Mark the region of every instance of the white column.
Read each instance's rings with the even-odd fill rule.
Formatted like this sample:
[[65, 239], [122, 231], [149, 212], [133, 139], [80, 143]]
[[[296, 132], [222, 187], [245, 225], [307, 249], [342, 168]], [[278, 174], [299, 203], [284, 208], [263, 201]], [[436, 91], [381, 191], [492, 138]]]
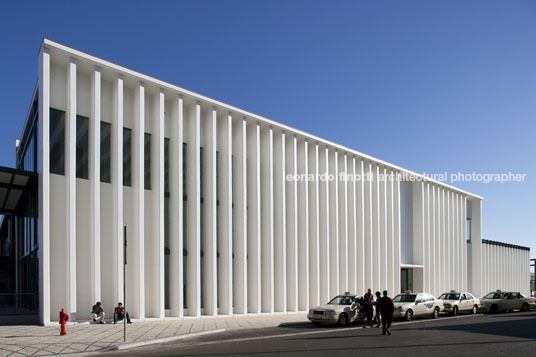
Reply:
[[74, 57], [69, 60], [68, 73], [68, 105], [65, 123], [65, 132], [66, 136], [65, 147], [66, 204], [67, 216], [65, 221], [67, 238], [68, 254], [68, 297], [66, 306], [66, 310], [70, 315], [71, 321], [76, 321], [76, 313], [77, 309], [76, 302], [76, 203], [76, 105], [76, 70], [77, 66]]
[[169, 161], [170, 179], [169, 177], [170, 194], [169, 217], [170, 217], [169, 228], [170, 259], [169, 278], [170, 314], [174, 317], [183, 317], [183, 217], [183, 126], [183, 100], [182, 96], [178, 96], [173, 100], [170, 130], [170, 154]]
[[201, 291], [200, 260], [200, 198], [200, 120], [201, 104], [197, 102], [191, 106], [187, 120], [188, 122], [188, 132], [184, 131], [187, 140], [186, 169], [187, 212], [186, 219], [187, 232], [186, 243], [187, 256], [186, 297], [186, 303], [188, 310], [188, 315], [193, 316], [200, 316], [201, 312], [200, 289]]
[[460, 291], [460, 261], [461, 261], [460, 256], [460, 246], [461, 248], [460, 239], [460, 230], [459, 226], [460, 222], [459, 215], [459, 194], [460, 193], [456, 192], [454, 198], [454, 225], [455, 223], [454, 234], [455, 246], [454, 250], [455, 258], [453, 262], [455, 269], [454, 268], [455, 274], [455, 281], [454, 288], [458, 291]]
[[365, 243], [367, 239], [365, 227], [365, 189], [366, 185], [365, 170], [365, 163], [361, 158], [358, 162], [358, 171], [360, 180], [356, 182], [357, 186], [357, 220], [358, 218], [357, 229], [358, 236], [357, 247], [358, 255], [356, 256], [357, 264], [357, 288], [356, 293], [361, 294], [365, 292], [366, 287], [366, 277], [365, 279], [366, 271], [365, 259], [366, 254]]
[[90, 201], [90, 238], [91, 240], [90, 249], [91, 273], [90, 271], [91, 283], [91, 301], [101, 301], [100, 237], [100, 155], [100, 141], [101, 105], [101, 74], [100, 69], [96, 67], [93, 73], [91, 86], [92, 90], [91, 113], [89, 127], [89, 163]]
[[377, 290], [381, 289], [380, 278], [380, 267], [381, 263], [380, 248], [381, 233], [380, 220], [380, 186], [379, 181], [380, 167], [376, 163], [374, 166], [374, 179], [372, 187], [372, 222], [373, 226], [372, 233], [372, 263], [371, 267], [373, 272], [372, 288], [373, 292]]
[[429, 220], [428, 201], [429, 203], [428, 191], [429, 183], [425, 182], [423, 184], [423, 213], [424, 215], [423, 220], [424, 228], [423, 237], [424, 241], [423, 250], [423, 262], [424, 266], [423, 273], [423, 291], [430, 292], [430, 260], [429, 249], [430, 245], [429, 238]]
[[323, 175], [319, 181], [319, 250], [320, 292], [320, 303], [327, 303], [330, 298], [330, 245], [329, 235], [330, 231], [329, 220], [329, 200], [329, 149], [323, 146], [319, 148], [319, 173]]
[[400, 187], [400, 180], [397, 174], [394, 186], [395, 213], [394, 211], [395, 219], [395, 272], [396, 270], [395, 279], [395, 289], [393, 295], [399, 294], [401, 287], [401, 272], [400, 268], [401, 262], [401, 212]]
[[[298, 235], [297, 194], [297, 182], [293, 177], [292, 180], [286, 182], [286, 234], [287, 252], [286, 256], [287, 260], [286, 264], [287, 268], [287, 311], [298, 311], [298, 264], [297, 239]], [[286, 173], [294, 176], [297, 172], [297, 138], [289, 135], [286, 147]]]
[[308, 160], [308, 170], [309, 174], [314, 175], [314, 180], [309, 182], [308, 190], [309, 204], [308, 210], [309, 216], [308, 224], [309, 228], [309, 301], [310, 306], [316, 306], [320, 304], [320, 260], [319, 233], [320, 226], [319, 207], [319, 150], [318, 143], [309, 145]]
[[273, 129], [270, 127], [261, 129], [261, 157], [260, 161], [261, 179], [261, 257], [261, 286], [262, 296], [261, 298], [262, 312], [274, 313], [274, 172], [273, 149]]
[[341, 153], [338, 157], [338, 167], [337, 176], [338, 204], [338, 215], [339, 237], [339, 289], [340, 293], [348, 292], [348, 222], [347, 205], [348, 201], [347, 198], [348, 194], [346, 177], [347, 173], [347, 158], [346, 153]]
[[247, 144], [247, 127], [245, 118], [239, 118], [233, 124], [233, 153], [234, 157], [232, 189], [233, 195], [233, 223], [234, 227], [233, 236], [233, 313], [238, 314], [247, 314], [247, 210], [247, 160], [246, 156]]
[[355, 157], [351, 156], [348, 159], [348, 180], [346, 184], [347, 186], [347, 210], [348, 248], [348, 292], [357, 293], [357, 241], [356, 222], [357, 224], [356, 215], [356, 183], [355, 179], [356, 175], [356, 161]]
[[[298, 181], [298, 184], [298, 254], [298, 311], [307, 311], [309, 307], [309, 221], [308, 223], [309, 216], [308, 187], [308, 179]], [[297, 155], [298, 174], [307, 176], [308, 172], [308, 141], [299, 139]]]
[[202, 170], [203, 203], [202, 207], [203, 213], [202, 245], [203, 257], [202, 278], [203, 290], [202, 303], [204, 307], [204, 315], [213, 316], [217, 315], [217, 196], [217, 173], [216, 169], [217, 133], [216, 129], [217, 111], [215, 107], [206, 111], [203, 119], [202, 128], [202, 145], [203, 149]]
[[132, 152], [133, 163], [132, 170], [134, 203], [135, 205], [134, 214], [135, 220], [128, 225], [129, 243], [127, 246], [129, 256], [127, 272], [128, 285], [127, 283], [127, 307], [132, 317], [145, 318], [145, 233], [145, 175], [145, 92], [144, 84], [140, 82], [135, 93], [135, 117], [133, 121]]
[[42, 47], [39, 56], [39, 77], [38, 82], [39, 100], [38, 137], [38, 153], [37, 162], [39, 175], [38, 178], [38, 187], [40, 194], [40, 198], [38, 202], [38, 241], [39, 247], [38, 251], [39, 267], [39, 325], [45, 325], [50, 323], [50, 173], [49, 169], [50, 131], [50, 123], [49, 119], [50, 107], [50, 56], [47, 48]]
[[232, 256], [233, 252], [233, 193], [232, 189], [233, 181], [232, 165], [233, 143], [233, 118], [230, 112], [220, 118], [218, 122], [218, 146], [219, 150], [218, 181], [218, 245], [219, 256], [218, 265], [218, 290], [219, 314], [226, 315], [232, 314], [233, 310], [233, 260]]
[[[482, 273], [481, 265], [482, 263], [482, 248], [481, 225], [481, 217], [482, 201], [478, 199], [472, 202], [471, 236], [472, 244], [472, 292], [478, 296], [484, 294], [481, 287]], [[512, 265], [512, 261], [509, 261], [507, 266], [510, 269]], [[508, 278], [508, 282], [512, 281]]]
[[467, 235], [466, 233], [467, 229], [465, 228], [467, 217], [467, 198], [464, 194], [462, 200], [462, 206], [463, 228], [463, 250], [462, 254], [463, 264], [462, 262], [463, 269], [462, 286], [462, 290], [467, 290], [467, 273], [468, 275], [467, 266]]
[[153, 139], [152, 146], [155, 160], [151, 160], [152, 172], [154, 179], [152, 181], [153, 215], [153, 235], [152, 239], [154, 243], [151, 260], [154, 267], [153, 304], [154, 302], [153, 311], [154, 317], [165, 318], [164, 272], [164, 129], [165, 99], [164, 92], [161, 88], [156, 95], [154, 104], [155, 112], [153, 124]]
[[380, 194], [379, 196], [380, 200], [379, 204], [380, 212], [380, 248], [380, 268], [379, 272], [380, 274], [380, 278], [379, 291], [382, 291], [388, 288], [387, 272], [388, 266], [387, 267], [388, 261], [388, 245], [387, 238], [388, 240], [387, 213], [387, 171], [385, 167], [380, 169], [380, 173], [382, 176], [382, 180], [379, 180]]
[[274, 173], [274, 261], [274, 287], [275, 291], [274, 302], [274, 309], [278, 312], [286, 312], [286, 276], [287, 272], [286, 265], [286, 201], [285, 187], [286, 185], [285, 156], [285, 132], [280, 133], [276, 132], [274, 136], [274, 149], [273, 153]]
[[338, 203], [339, 199], [338, 192], [338, 151], [331, 151], [328, 159], [330, 166], [330, 175], [333, 180], [330, 180], [329, 187], [330, 224], [329, 242], [330, 246], [330, 295], [334, 296], [340, 293], [340, 282], [339, 278], [340, 274], [339, 257], [339, 207]]
[[388, 235], [388, 250], [386, 263], [388, 274], [388, 283], [387, 288], [390, 295], [392, 297], [396, 289], [395, 284], [395, 277], [400, 274], [395, 267], [395, 245], [396, 241], [395, 236], [396, 229], [395, 228], [395, 196], [394, 198], [395, 189], [394, 185], [396, 176], [392, 170], [388, 170], [389, 176], [387, 183], [387, 215]]
[[366, 176], [364, 186], [364, 206], [363, 210], [364, 214], [364, 225], [365, 231], [364, 235], [365, 247], [364, 251], [365, 253], [365, 265], [363, 270], [365, 273], [365, 289], [372, 289], [373, 279], [373, 228], [372, 199], [373, 184], [372, 179], [373, 179], [372, 162], [366, 162], [364, 167]]
[[[423, 249], [424, 245], [424, 183], [421, 181], [413, 182], [413, 252], [413, 263], [419, 265], [424, 265], [424, 253]], [[415, 286], [415, 280], [414, 283]]]
[[248, 261], [247, 259], [248, 272], [247, 276], [248, 280], [248, 312], [253, 313], [261, 313], [261, 243], [260, 239], [261, 235], [261, 219], [260, 180], [260, 124], [255, 122], [248, 125], [247, 146], [248, 163], [247, 168], [248, 173], [247, 178], [247, 214], [248, 224], [247, 247]]

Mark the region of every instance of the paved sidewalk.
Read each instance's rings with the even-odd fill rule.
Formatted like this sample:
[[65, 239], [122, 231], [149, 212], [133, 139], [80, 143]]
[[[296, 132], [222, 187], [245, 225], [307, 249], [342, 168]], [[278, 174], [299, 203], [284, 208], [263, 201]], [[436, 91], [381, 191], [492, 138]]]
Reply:
[[[96, 352], [123, 344], [123, 326], [121, 322], [116, 325], [108, 324], [80, 324], [67, 326], [67, 336], [59, 336], [60, 325], [44, 327], [38, 326], [0, 326], [0, 356], [37, 356]], [[190, 334], [195, 332], [212, 331], [223, 329], [256, 328], [280, 326], [280, 324], [305, 322], [307, 319], [305, 314], [283, 314], [278, 315], [244, 316], [160, 321], [146, 322], [135, 322], [127, 326], [127, 343], [138, 343], [146, 341]]]

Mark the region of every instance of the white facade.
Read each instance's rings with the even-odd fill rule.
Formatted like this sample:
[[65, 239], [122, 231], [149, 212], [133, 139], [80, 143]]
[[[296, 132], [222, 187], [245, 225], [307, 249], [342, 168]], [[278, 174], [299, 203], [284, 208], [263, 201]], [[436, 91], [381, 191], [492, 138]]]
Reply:
[[[45, 39], [39, 57], [39, 203], [40, 321], [45, 324], [57, 319], [57, 313], [62, 307], [77, 320], [87, 320], [92, 303], [102, 301], [109, 316], [115, 303], [124, 300], [132, 317], [139, 319], [213, 315], [303, 312], [341, 292], [363, 293], [366, 289], [389, 290], [391, 296], [401, 291], [401, 269], [411, 269], [414, 290], [438, 295], [451, 289], [468, 290], [478, 296], [495, 289], [511, 287], [528, 294], [528, 252], [517, 249], [502, 253], [500, 264], [490, 264], [497, 257], [481, 239], [481, 197], [416, 174], [420, 181], [378, 180], [379, 174], [413, 174], [407, 170], [275, 122]], [[63, 175], [50, 173], [50, 107], [65, 112], [65, 171]], [[88, 179], [77, 178], [76, 136], [77, 115], [89, 118]], [[110, 183], [101, 182], [100, 122], [111, 123], [110, 158]], [[123, 128], [131, 129], [131, 185], [123, 185]], [[321, 180], [317, 174], [375, 174], [374, 181]], [[123, 296], [123, 226], [128, 231], [127, 297]], [[150, 190], [145, 188], [145, 133], [150, 134]], [[497, 266], [508, 266], [508, 280], [501, 280], [489, 270]], [[315, 174], [311, 181], [286, 180], [287, 174]], [[467, 217], [470, 221], [471, 243], [467, 243]], [[169, 188], [164, 187], [167, 171]]]

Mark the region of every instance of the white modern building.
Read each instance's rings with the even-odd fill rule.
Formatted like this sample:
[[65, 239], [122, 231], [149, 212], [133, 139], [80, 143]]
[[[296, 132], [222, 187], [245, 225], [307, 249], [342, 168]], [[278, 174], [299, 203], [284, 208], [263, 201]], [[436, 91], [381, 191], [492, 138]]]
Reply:
[[[25, 129], [17, 148], [19, 169], [37, 172], [35, 215], [4, 221], [10, 235], [18, 234], [23, 251], [33, 254], [38, 281], [38, 305], [41, 325], [56, 321], [62, 307], [77, 321], [88, 320], [91, 305], [102, 300], [109, 317], [116, 302], [124, 300], [133, 319], [160, 319], [223, 315], [301, 312], [347, 290], [361, 294], [368, 288], [389, 291], [391, 295], [407, 289], [428, 292], [436, 296], [451, 289], [468, 290], [479, 296], [494, 289], [511, 289], [529, 294], [529, 249], [481, 240], [482, 198], [478, 196], [285, 125], [98, 58], [44, 38], [38, 57], [39, 77]], [[123, 236], [127, 235], [126, 297], [123, 293]], [[31, 182], [31, 173], [17, 172]]]

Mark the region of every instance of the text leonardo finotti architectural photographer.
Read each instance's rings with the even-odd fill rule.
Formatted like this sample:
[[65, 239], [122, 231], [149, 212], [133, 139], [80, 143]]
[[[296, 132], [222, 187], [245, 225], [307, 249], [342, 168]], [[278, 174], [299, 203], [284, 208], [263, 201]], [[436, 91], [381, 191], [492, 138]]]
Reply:
[[[17, 253], [19, 272], [13, 283], [18, 286], [24, 278], [33, 297], [27, 301], [28, 308], [38, 311], [41, 325], [57, 321], [61, 307], [76, 321], [89, 320], [92, 305], [101, 300], [109, 317], [118, 301], [124, 301], [133, 319], [272, 313], [303, 312], [345, 291], [363, 295], [367, 288], [389, 291], [391, 296], [407, 289], [436, 296], [448, 290], [469, 291], [479, 297], [492, 290], [503, 289], [529, 293], [529, 248], [482, 240], [482, 197], [429, 178], [417, 181], [393, 180], [344, 180], [347, 175], [399, 177], [408, 170], [232, 106], [126, 68], [44, 38], [38, 57], [39, 76], [25, 128], [17, 147], [17, 169], [4, 169], [2, 176], [11, 180], [2, 186], [2, 196], [20, 190], [18, 197], [1, 199], [4, 216], [0, 233], [22, 243]], [[127, 237], [126, 296], [123, 296], [123, 240], [126, 226]], [[313, 180], [291, 180], [298, 175], [312, 175]], [[15, 183], [18, 176], [34, 188]], [[336, 179], [320, 180], [322, 174]]]

